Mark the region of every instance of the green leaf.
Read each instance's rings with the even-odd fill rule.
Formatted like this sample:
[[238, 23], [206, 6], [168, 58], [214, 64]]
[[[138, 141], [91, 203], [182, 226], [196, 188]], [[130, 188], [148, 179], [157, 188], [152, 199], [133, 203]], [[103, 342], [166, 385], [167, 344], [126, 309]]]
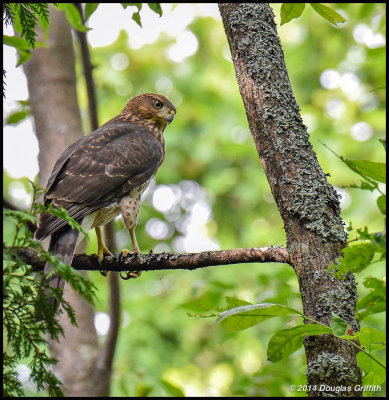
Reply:
[[386, 297], [386, 281], [383, 279], [381, 279], [373, 277], [367, 277], [363, 282], [364, 287], [371, 289], [379, 296]]
[[22, 223], [29, 222], [36, 223], [37, 217], [34, 215], [26, 211], [18, 210], [3, 209], [3, 216], [13, 219], [16, 223]]
[[314, 324], [304, 324], [306, 325], [301, 325], [291, 328], [280, 330], [273, 335], [268, 344], [267, 353], [267, 357], [269, 361], [276, 362], [281, 360], [289, 356], [303, 346], [303, 342], [304, 336], [327, 334], [333, 333], [332, 332], [331, 328], [325, 326]]
[[348, 323], [343, 319], [337, 315], [333, 313], [332, 312], [332, 317], [331, 321], [330, 326], [335, 336], [344, 336], [346, 333], [348, 327]]
[[132, 18], [141, 28], [142, 26], [142, 24], [141, 23], [139, 11], [135, 12], [132, 16]]
[[280, 25], [282, 26], [284, 24], [295, 18], [296, 18], [300, 17], [305, 7], [305, 3], [282, 3], [281, 10], [281, 21]]
[[125, 9], [130, 6], [132, 6], [137, 7], [138, 11], [134, 12], [132, 16], [132, 18], [141, 28], [142, 26], [139, 12], [142, 8], [143, 3], [120, 3], [124, 9]]
[[[358, 365], [363, 371], [366, 374], [363, 379], [363, 385], [368, 384], [379, 385], [386, 381], [386, 372], [385, 368], [384, 368], [363, 352], [359, 352], [356, 357]], [[382, 360], [379, 360], [382, 364]], [[376, 356], [373, 357], [377, 358]]]
[[294, 315], [303, 315], [302, 313], [292, 308], [283, 305], [268, 303], [261, 303], [259, 304], [252, 304], [239, 306], [220, 313], [216, 322], [220, 322], [225, 328], [227, 332], [232, 332], [245, 329], [255, 325], [263, 321], [277, 316]]
[[98, 7], [100, 3], [89, 3], [87, 2], [85, 6], [85, 15], [84, 17], [86, 22], [90, 17], [94, 12], [95, 12]]
[[[383, 378], [383, 374], [380, 369], [379, 371], [378, 369], [378, 375], [376, 370], [376, 372], [371, 372], [367, 374], [364, 375], [362, 379], [362, 383], [364, 387], [369, 388], [369, 385], [373, 387], [379, 385], [385, 382], [386, 381], [386, 377]], [[371, 397], [370, 391], [374, 392], [373, 388], [370, 390], [364, 390], [364, 397]], [[357, 356], [357, 361], [360, 360], [362, 356], [358, 358], [358, 354]]]
[[343, 251], [344, 256], [341, 262], [340, 266], [345, 267], [350, 271], [355, 272], [359, 272], [369, 266], [377, 249], [376, 245], [372, 243], [362, 243], [347, 247]]
[[29, 51], [22, 50], [18, 52], [20, 53], [19, 54], [18, 63], [17, 61], [16, 67], [20, 66], [22, 64], [27, 61], [31, 58], [31, 52]]
[[160, 3], [147, 3], [147, 4], [151, 10], [158, 14], [160, 16], [162, 16], [162, 9]]
[[11, 46], [17, 49], [19, 54], [19, 58], [16, 66], [19, 66], [29, 59], [31, 56], [29, 43], [23, 38], [22, 38], [15, 36], [11, 36], [3, 35], [3, 43], [9, 46]]
[[184, 391], [180, 388], [172, 384], [166, 380], [163, 380], [161, 381], [162, 385], [169, 395], [173, 396], [174, 397], [185, 397], [185, 395]]
[[30, 46], [26, 40], [20, 37], [14, 36], [3, 35], [3, 44], [14, 47], [15, 48], [18, 50], [26, 50], [30, 49]]
[[386, 183], [386, 163], [382, 163], [369, 161], [365, 160], [344, 160], [348, 162], [346, 163], [351, 163], [358, 170], [354, 172], [360, 173], [359, 174], [364, 177], [367, 176], [379, 182]]
[[379, 139], [379, 141], [383, 146], [386, 151], [386, 136], [385, 138]]
[[386, 215], [386, 195], [381, 195], [377, 200], [377, 205], [379, 209], [383, 215]]
[[319, 142], [329, 150], [352, 170], [365, 179], [372, 185], [376, 184], [371, 178], [377, 181], [381, 182], [386, 183], [386, 163], [380, 163], [364, 160], [350, 160], [346, 159], [339, 155], [321, 141]]
[[369, 352], [380, 349], [386, 347], [386, 337], [385, 333], [371, 327], [362, 327], [358, 335], [358, 338], [361, 345]]
[[371, 234], [372, 240], [373, 241], [378, 244], [383, 252], [383, 256], [386, 257], [386, 230], [381, 232], [376, 232]]
[[346, 20], [339, 14], [335, 11], [328, 7], [320, 3], [309, 3], [314, 10], [320, 15], [328, 21], [336, 26], [339, 23], [344, 23]]
[[153, 386], [145, 385], [144, 383], [140, 382], [139, 381], [136, 387], [135, 392], [136, 397], [147, 397], [149, 393], [153, 390]]
[[86, 32], [91, 29], [86, 27], [85, 27], [82, 22], [81, 16], [79, 12], [73, 3], [63, 3], [66, 14], [66, 16], [69, 22], [73, 28], [81, 32]]

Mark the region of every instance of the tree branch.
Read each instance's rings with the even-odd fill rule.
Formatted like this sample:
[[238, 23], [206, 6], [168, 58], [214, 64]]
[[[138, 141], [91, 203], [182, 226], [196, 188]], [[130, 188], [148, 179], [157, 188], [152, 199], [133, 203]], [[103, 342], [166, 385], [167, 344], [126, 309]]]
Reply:
[[[262, 263], [274, 262], [290, 264], [289, 255], [286, 249], [282, 247], [267, 247], [261, 248], [258, 247], [254, 248], [242, 248], [230, 250], [210, 251], [198, 253], [184, 253], [180, 254], [166, 253], [130, 254], [125, 258], [121, 259], [120, 255], [109, 256], [105, 256], [101, 264], [97, 255], [89, 255], [83, 254], [75, 255], [72, 263], [72, 267], [78, 270], [106, 270], [119, 272], [122, 271], [146, 271], [176, 269], [194, 270], [194, 269], [220, 265], [251, 263], [257, 262]], [[39, 253], [29, 249], [25, 248], [19, 250], [19, 256], [24, 258], [26, 262], [38, 270], [43, 269], [44, 261], [40, 259]]]
[[[86, 32], [81, 32], [75, 29], [73, 30], [79, 41], [81, 50], [81, 54], [83, 70], [86, 86], [87, 91], [88, 103], [89, 118], [92, 131], [96, 130], [99, 126], [98, 120], [97, 105], [97, 100], [95, 86], [93, 78], [93, 66], [91, 60], [87, 39]], [[81, 3], [74, 3], [80, 14], [83, 25], [84, 23], [84, 17]]]

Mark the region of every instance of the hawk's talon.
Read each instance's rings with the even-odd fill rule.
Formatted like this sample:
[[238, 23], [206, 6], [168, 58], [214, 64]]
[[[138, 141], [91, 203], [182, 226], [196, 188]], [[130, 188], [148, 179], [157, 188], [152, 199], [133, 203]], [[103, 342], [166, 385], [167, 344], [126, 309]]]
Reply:
[[118, 257], [118, 261], [121, 262], [130, 254], [132, 254], [132, 252], [127, 249], [123, 249], [119, 254]]
[[[98, 251], [98, 262], [100, 267], [102, 267], [102, 262], [104, 258], [104, 255], [108, 255], [113, 256], [113, 255], [105, 246], [102, 250], [104, 251]], [[100, 270], [99, 272], [105, 277], [107, 277], [110, 271], [104, 270]]]
[[124, 280], [134, 279], [139, 277], [141, 275], [142, 271], [125, 271], [126, 275], [124, 277], [120, 271], [120, 277]]
[[120, 275], [121, 279], [126, 280], [128, 280], [132, 278], [133, 277], [129, 275], [131, 274], [127, 271], [125, 276], [122, 275], [122, 272], [120, 272]]
[[[96, 260], [97, 264], [98, 264], [99, 268], [103, 268], [103, 264], [102, 261], [103, 261], [100, 257], [99, 255]], [[105, 277], [107, 277], [109, 273], [109, 271], [99, 269], [100, 274], [104, 276]]]

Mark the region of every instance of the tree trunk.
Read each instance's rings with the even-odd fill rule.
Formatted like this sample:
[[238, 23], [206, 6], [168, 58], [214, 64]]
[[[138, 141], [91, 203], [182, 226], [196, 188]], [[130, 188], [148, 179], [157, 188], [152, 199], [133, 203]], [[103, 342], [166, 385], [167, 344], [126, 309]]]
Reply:
[[[59, 12], [50, 7], [50, 19], [49, 36], [47, 40], [47, 48], [37, 48], [32, 51], [32, 58], [23, 66], [27, 77], [31, 108], [35, 123], [36, 134], [38, 138], [40, 151], [39, 156], [39, 184], [44, 187], [47, 183], [48, 179], [56, 160], [67, 147], [83, 135], [81, 120], [76, 90], [75, 60], [70, 26], [67, 21], [63, 12]], [[106, 357], [102, 358], [94, 322], [94, 308], [69, 287], [65, 287], [64, 296], [70, 303], [76, 313], [78, 328], [71, 324], [65, 313], [60, 316], [60, 323], [64, 330], [64, 337], [58, 342], [51, 342], [50, 348], [53, 356], [59, 361], [54, 368], [56, 373], [65, 386], [65, 396], [108, 396], [109, 390], [113, 352], [108, 363]], [[39, 31], [38, 41], [42, 39], [43, 33]]]
[[[350, 273], [344, 281], [331, 276], [326, 270], [340, 255], [347, 238], [341, 217], [338, 196], [321, 169], [309, 140], [309, 136], [300, 116], [299, 108], [293, 95], [272, 10], [267, 3], [220, 3], [219, 7], [230, 48], [240, 90], [252, 135], [273, 195], [284, 223], [290, 260], [298, 278], [305, 315], [329, 326], [332, 312], [339, 315], [356, 331], [360, 329], [354, 317], [357, 293], [354, 277]], [[343, 396], [354, 396], [362, 394], [356, 391], [355, 386], [361, 384], [361, 372], [356, 362], [356, 351], [352, 345], [331, 335], [310, 336], [304, 340], [307, 362], [308, 396], [328, 395], [341, 386], [350, 386], [351, 390], [336, 394]], [[320, 385], [333, 388], [333, 391], [322, 392]]]

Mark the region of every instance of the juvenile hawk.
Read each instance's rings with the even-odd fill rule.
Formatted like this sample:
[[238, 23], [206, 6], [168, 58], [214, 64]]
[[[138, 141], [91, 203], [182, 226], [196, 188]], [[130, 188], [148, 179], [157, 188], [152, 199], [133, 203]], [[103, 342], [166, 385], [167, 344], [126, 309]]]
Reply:
[[[85, 231], [96, 227], [98, 242], [98, 254], [101, 260], [105, 253], [110, 253], [103, 242], [99, 227], [109, 222], [121, 212], [125, 224], [131, 235], [133, 251], [139, 253], [139, 248], [136, 240], [135, 229], [138, 221], [141, 195], [162, 163], [165, 155], [164, 129], [174, 118], [177, 109], [165, 96], [147, 93], [134, 97], [128, 101], [121, 113], [90, 134], [78, 140], [65, 150], [56, 163], [48, 182], [45, 197], [45, 205], [52, 203], [54, 207], [64, 207], [70, 216], [82, 224]], [[66, 263], [71, 264], [79, 233], [77, 229], [72, 229], [64, 220], [48, 213], [42, 213], [39, 219], [38, 228], [35, 234], [36, 239], [41, 240], [51, 235], [49, 250]], [[63, 288], [64, 282], [59, 276], [53, 276], [50, 281], [51, 286]], [[45, 266], [45, 274], [52, 270], [48, 262]], [[127, 277], [137, 277], [137, 273], [127, 273]]]

